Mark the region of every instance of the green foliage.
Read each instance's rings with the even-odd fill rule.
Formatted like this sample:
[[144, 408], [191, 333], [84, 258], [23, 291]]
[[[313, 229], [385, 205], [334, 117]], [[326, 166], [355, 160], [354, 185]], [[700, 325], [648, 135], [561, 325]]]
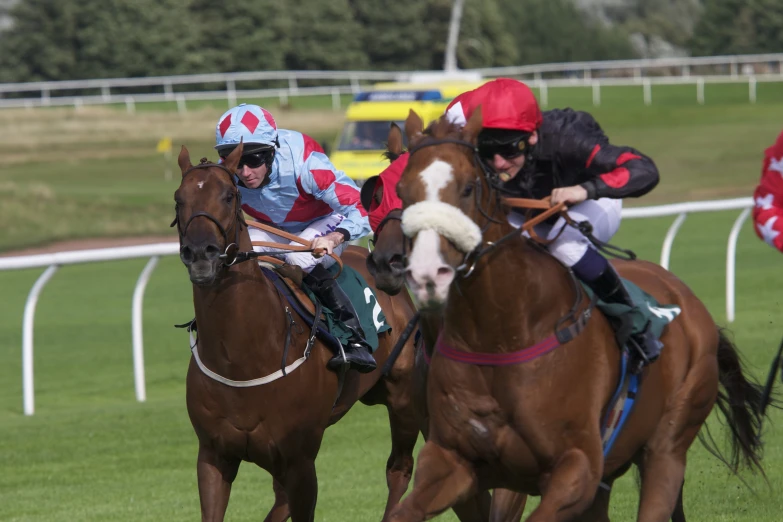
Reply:
[[778, 0], [706, 0], [703, 15], [694, 30], [691, 48], [694, 55], [738, 54], [779, 52], [783, 45], [783, 4]]
[[608, 29], [579, 10], [569, 0], [498, 0], [505, 24], [505, 30], [514, 40], [518, 53], [518, 63], [537, 63], [632, 58], [634, 54], [626, 32]]
[[189, 73], [198, 55], [191, 51], [196, 47], [197, 33], [192, 27], [188, 1], [172, 0], [27, 0], [18, 3], [11, 12], [16, 24], [0, 38], [0, 80], [11, 81], [56, 80], [82, 78], [121, 77]]

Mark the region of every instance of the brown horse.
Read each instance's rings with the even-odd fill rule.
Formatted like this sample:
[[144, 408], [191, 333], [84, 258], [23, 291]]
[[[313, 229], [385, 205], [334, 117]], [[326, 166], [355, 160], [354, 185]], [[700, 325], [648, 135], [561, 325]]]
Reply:
[[[232, 484], [242, 460], [255, 463], [273, 475], [276, 501], [266, 520], [279, 522], [290, 517], [296, 522], [313, 520], [317, 493], [315, 462], [326, 427], [340, 419], [358, 399], [367, 404], [386, 404], [392, 432], [392, 450], [387, 465], [388, 498], [386, 512], [396, 505], [406, 490], [414, 467], [412, 453], [419, 431], [411, 401], [412, 350], [404, 351], [387, 378], [381, 378], [379, 369], [365, 376], [349, 370], [342, 391], [338, 395], [338, 376], [325, 368], [331, 352], [317, 339], [308, 360], [301, 361], [311, 333], [254, 262], [231, 264], [221, 256], [233, 240], [241, 251], [252, 251], [251, 241], [241, 213], [238, 193], [233, 174], [242, 152], [241, 144], [222, 165], [204, 163], [194, 167], [184, 146], [178, 158], [183, 177], [175, 196], [182, 259], [193, 283], [193, 297], [198, 330], [197, 353], [206, 369], [230, 381], [248, 381], [279, 372], [282, 365], [289, 365], [288, 375], [261, 386], [239, 387], [221, 382], [203, 372], [196, 358], [192, 358], [187, 375], [187, 410], [199, 441], [198, 480], [203, 521], [223, 520]], [[394, 333], [381, 334], [375, 355], [380, 367], [386, 359], [397, 336], [414, 312], [408, 298], [393, 298], [376, 290], [375, 295]], [[366, 250], [349, 246], [342, 259], [371, 282], [365, 267]]]
[[[382, 220], [373, 238], [373, 250], [367, 258], [367, 268], [374, 278], [379, 289], [391, 295], [397, 295], [405, 287], [403, 242], [404, 238], [401, 226], [402, 208], [391, 210]], [[467, 522], [517, 522], [521, 519], [526, 503], [526, 495], [499, 489], [490, 497], [488, 491], [483, 491], [456, 504], [453, 509], [460, 521]], [[426, 399], [427, 377], [429, 366], [428, 359], [441, 325], [441, 314], [437, 311], [423, 310], [420, 317], [420, 329], [424, 346], [420, 346], [416, 353], [413, 378], [414, 384], [413, 398], [418, 415], [421, 431], [426, 441], [428, 434], [429, 416]], [[403, 142], [401, 130], [396, 124], [392, 124], [388, 136], [386, 157], [393, 162], [403, 153]], [[383, 198], [383, 190], [392, 190], [382, 184], [376, 186], [377, 179], [371, 178], [363, 189], [363, 195], [366, 188], [373, 200], [380, 204]], [[363, 201], [366, 210], [370, 211], [370, 202]], [[402, 295], [408, 296], [406, 291]]]
[[[687, 451], [716, 402], [730, 424], [735, 470], [741, 454], [746, 464], [760, 469], [759, 411], [760, 386], [745, 379], [736, 349], [718, 328], [703, 303], [681, 281], [660, 266], [640, 261], [616, 263], [621, 273], [662, 302], [679, 305], [682, 314], [664, 330], [662, 340], [667, 347], [660, 359], [645, 370], [635, 407], [607, 458], [603, 456], [600, 421], [619, 379], [621, 352], [606, 318], [595, 310], [578, 336], [549, 350], [525, 351], [551, 338], [556, 324], [573, 306], [577, 293], [573, 278], [552, 256], [514, 232], [507, 223], [499, 195], [474, 155], [476, 138], [481, 128], [481, 112], [478, 108], [462, 130], [441, 119], [424, 134], [421, 119], [412, 112], [405, 124], [412, 155], [397, 189], [404, 203], [403, 224], [408, 240], [407, 279], [420, 304], [443, 310], [443, 327], [428, 375], [429, 438], [419, 456], [413, 490], [389, 517], [394, 521], [423, 521], [478, 491], [501, 487], [542, 497], [528, 521], [607, 520], [608, 494], [599, 484], [609, 485], [636, 463], [642, 473], [638, 521], [668, 521], [681, 501]], [[487, 362], [512, 356], [526, 355], [527, 362], [500, 366]], [[583, 297], [581, 311], [590, 306]]]

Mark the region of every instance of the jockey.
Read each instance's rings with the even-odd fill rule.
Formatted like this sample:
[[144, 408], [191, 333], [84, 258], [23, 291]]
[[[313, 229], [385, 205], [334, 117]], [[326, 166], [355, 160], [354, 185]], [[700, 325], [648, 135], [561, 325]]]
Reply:
[[783, 212], [783, 133], [782, 131], [774, 145], [766, 149], [761, 178], [759, 185], [755, 188], [754, 197], [755, 205], [753, 211], [754, 228], [758, 236], [771, 246], [783, 252]]
[[[453, 123], [464, 125], [478, 105], [482, 108], [483, 128], [478, 137], [478, 155], [484, 163], [498, 174], [504, 192], [515, 197], [540, 198], [551, 196], [552, 206], [561, 202], [569, 205], [569, 215], [577, 221], [589, 221], [593, 229], [593, 235], [602, 242], [608, 242], [617, 231], [621, 220], [622, 198], [642, 196], [654, 188], [659, 180], [658, 170], [652, 160], [633, 148], [611, 144], [600, 126], [590, 114], [570, 109], [551, 110], [542, 114], [531, 90], [519, 81], [501, 78], [487, 83], [454, 99], [447, 108], [446, 117]], [[636, 306], [618, 274], [607, 260], [578, 229], [566, 225], [562, 217], [540, 225], [542, 236], [552, 241], [547, 248], [552, 255], [567, 266], [605, 302]], [[662, 345], [650, 331], [648, 326], [644, 332], [631, 337], [643, 351], [643, 359], [650, 362], [658, 358]], [[512, 212], [509, 217], [510, 224], [519, 227], [525, 219], [520, 213]]]
[[[242, 209], [251, 217], [311, 241], [310, 248], [341, 254], [347, 241], [358, 239], [368, 234], [370, 229], [366, 212], [359, 204], [359, 190], [353, 181], [333, 166], [318, 143], [310, 137], [292, 130], [278, 129], [274, 119], [268, 111], [256, 105], [240, 104], [222, 115], [216, 125], [216, 148], [223, 161], [242, 141], [243, 153], [237, 168], [237, 183], [243, 200]], [[346, 358], [353, 368], [364, 374], [377, 368], [353, 305], [327, 269], [335, 262], [329, 255], [318, 258], [309, 253], [289, 253], [284, 257], [287, 263], [301, 267], [306, 274], [304, 281], [313, 292], [350, 330], [352, 335], [345, 349]], [[250, 227], [251, 241], [286, 242], [282, 237]], [[343, 359], [338, 355], [329, 361], [328, 367], [333, 370], [340, 367]], [[253, 247], [257, 251], [272, 251], [264, 247]]]

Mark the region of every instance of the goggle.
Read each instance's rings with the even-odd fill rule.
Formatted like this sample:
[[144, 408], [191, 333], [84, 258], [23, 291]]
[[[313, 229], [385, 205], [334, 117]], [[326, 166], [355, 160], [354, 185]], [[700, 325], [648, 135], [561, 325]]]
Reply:
[[526, 150], [528, 136], [523, 136], [513, 141], [501, 143], [495, 142], [486, 142], [478, 144], [478, 153], [481, 158], [489, 160], [493, 159], [496, 154], [505, 159], [514, 159], [524, 154]]
[[[247, 166], [252, 169], [260, 167], [261, 165], [268, 164], [270, 158], [273, 153], [272, 149], [271, 150], [262, 151], [246, 154], [241, 157], [237, 166], [237, 170], [241, 169], [243, 166]], [[228, 156], [220, 156], [225, 161]]]

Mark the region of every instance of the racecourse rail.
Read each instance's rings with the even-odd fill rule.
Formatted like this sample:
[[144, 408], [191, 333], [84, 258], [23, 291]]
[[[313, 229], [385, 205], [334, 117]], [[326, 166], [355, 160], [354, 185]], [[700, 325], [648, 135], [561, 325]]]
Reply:
[[[237, 98], [278, 98], [283, 105], [290, 97], [331, 95], [333, 108], [340, 109], [341, 94], [356, 94], [376, 81], [436, 81], [443, 78], [443, 71], [250, 71], [239, 72], [150, 77], [93, 79], [15, 83], [0, 83], [0, 108], [62, 106], [80, 107], [86, 105], [125, 104], [128, 112], [135, 112], [135, 103], [156, 102], [176, 102], [180, 112], [187, 112], [187, 101], [225, 99], [229, 108], [237, 104]], [[704, 103], [704, 83], [748, 83], [748, 102], [755, 103], [757, 82], [783, 82], [783, 53], [771, 54], [739, 55], [556, 63], [459, 70], [450, 74], [457, 77], [490, 78], [502, 76], [523, 79], [540, 91], [542, 105], [547, 106], [547, 88], [568, 87], [592, 87], [594, 105], [600, 105], [601, 86], [641, 86], [640, 100], [649, 106], [652, 102], [652, 86], [692, 84], [697, 102]], [[262, 82], [277, 87], [260, 89], [238, 88], [238, 84]], [[319, 86], [306, 86], [308, 82]]]
[[[0, 258], [0, 270], [16, 270], [46, 267], [31, 289], [27, 298], [23, 318], [22, 352], [23, 382], [23, 407], [25, 415], [32, 415], [34, 411], [33, 360], [33, 336], [36, 305], [41, 291], [60, 266], [74, 264], [141, 258], [150, 258], [137, 280], [131, 303], [132, 346], [136, 399], [143, 403], [146, 399], [142, 323], [142, 307], [144, 292], [151, 275], [161, 256], [178, 255], [180, 245], [176, 242], [156, 244], [114, 248], [108, 248]], [[733, 322], [735, 317], [735, 281], [736, 247], [741, 227], [750, 214], [754, 201], [752, 197], [733, 199], [682, 203], [622, 209], [623, 218], [646, 218], [668, 216], [677, 216], [669, 228], [663, 242], [659, 264], [668, 269], [674, 239], [689, 213], [735, 210], [741, 210], [729, 233], [726, 258], [726, 314], [728, 322]]]

